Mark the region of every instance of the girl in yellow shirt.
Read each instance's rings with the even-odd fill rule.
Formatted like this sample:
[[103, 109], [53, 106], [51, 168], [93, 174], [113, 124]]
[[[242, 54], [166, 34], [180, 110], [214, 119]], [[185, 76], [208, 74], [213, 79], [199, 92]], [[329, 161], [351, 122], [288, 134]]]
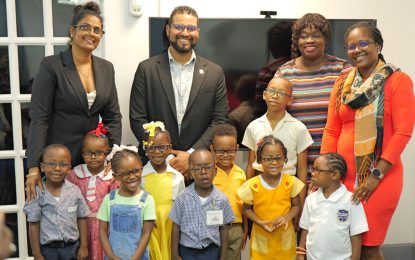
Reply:
[[142, 181], [144, 189], [152, 195], [155, 201], [156, 211], [156, 225], [153, 229], [149, 245], [150, 251], [150, 260], [167, 260], [171, 259], [171, 241], [172, 223], [168, 216], [172, 206], [173, 201], [175, 200], [179, 193], [183, 191], [185, 187], [184, 182], [184, 177], [167, 163], [166, 160], [171, 151], [171, 140], [170, 135], [161, 121], [147, 123], [143, 127], [146, 132], [147, 138], [143, 143], [149, 162], [144, 166], [142, 175], [143, 181]]
[[287, 150], [282, 142], [271, 135], [265, 137], [258, 143], [257, 156], [257, 162], [261, 164], [264, 170], [262, 174], [250, 179], [241, 186], [237, 192], [244, 204], [243, 206], [245, 215], [253, 221], [253, 225], [250, 240], [250, 259], [295, 259], [296, 255], [296, 238], [292, 220], [296, 216], [300, 213], [300, 201], [299, 194], [304, 187], [303, 183], [295, 177], [281, 172], [284, 164], [287, 160]]

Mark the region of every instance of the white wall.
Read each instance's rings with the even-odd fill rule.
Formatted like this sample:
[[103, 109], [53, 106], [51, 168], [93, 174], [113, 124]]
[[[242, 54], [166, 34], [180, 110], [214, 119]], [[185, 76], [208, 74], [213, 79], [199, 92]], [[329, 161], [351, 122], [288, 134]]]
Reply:
[[[103, 2], [105, 22], [104, 57], [114, 64], [116, 73], [116, 80], [123, 119], [123, 143], [137, 143], [130, 129], [128, 115], [129, 98], [131, 86], [138, 63], [148, 57], [149, 50], [148, 27], [148, 17], [167, 17], [175, 6], [183, 4], [190, 5], [196, 9], [200, 17], [207, 18], [260, 18], [259, 10], [278, 10], [277, 18], [298, 18], [309, 12], [319, 12], [327, 18], [350, 19], [369, 18], [376, 19], [385, 39], [384, 55], [388, 61], [398, 65], [415, 80], [415, 66], [412, 48], [415, 41], [415, 28], [413, 24], [412, 16], [415, 9], [415, 1], [411, 0], [390, 1], [382, 0], [354, 0], [344, 1], [322, 0], [257, 0], [253, 1], [237, 0], [184, 1], [172, 0], [142, 0], [144, 12], [143, 16], [139, 18], [131, 16], [128, 12], [128, 0], [107, 0]], [[385, 244], [415, 243], [415, 209], [414, 205], [415, 191], [414, 187], [415, 183], [415, 138], [412, 138], [403, 155], [405, 173], [404, 178], [404, 188], [399, 205], [391, 224]]]

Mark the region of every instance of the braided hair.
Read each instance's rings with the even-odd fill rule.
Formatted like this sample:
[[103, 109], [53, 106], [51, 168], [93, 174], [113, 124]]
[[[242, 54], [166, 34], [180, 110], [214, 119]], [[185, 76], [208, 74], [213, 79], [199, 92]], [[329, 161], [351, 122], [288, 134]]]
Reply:
[[322, 157], [326, 159], [327, 160], [327, 164], [330, 170], [334, 171], [338, 171], [340, 173], [341, 179], [344, 179], [346, 176], [347, 169], [347, 165], [345, 159], [340, 154], [332, 152], [328, 153], [320, 154], [321, 155], [318, 157]]
[[287, 149], [285, 146], [282, 141], [272, 135], [270, 135], [263, 137], [257, 144], [258, 147], [257, 152], [257, 162], [260, 163], [261, 163], [262, 157], [262, 153], [264, 149], [267, 145], [280, 145], [283, 151], [284, 157], [287, 157]]
[[131, 150], [125, 149], [122, 150], [115, 153], [111, 160], [111, 164], [113, 172], [114, 172], [116, 175], [119, 169], [121, 160], [124, 158], [128, 157], [132, 157], [138, 160], [140, 163], [141, 165], [141, 158], [137, 152]]

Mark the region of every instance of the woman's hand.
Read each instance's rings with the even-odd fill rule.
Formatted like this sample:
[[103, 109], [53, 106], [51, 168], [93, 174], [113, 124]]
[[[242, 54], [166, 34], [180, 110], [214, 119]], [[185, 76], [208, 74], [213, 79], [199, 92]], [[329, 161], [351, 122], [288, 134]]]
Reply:
[[85, 247], [81, 246], [78, 251], [77, 256], [77, 260], [84, 260], [88, 259], [88, 249], [85, 245]]
[[352, 196], [352, 200], [356, 205], [360, 202], [366, 202], [377, 187], [379, 185], [380, 181], [379, 179], [370, 174], [369, 174], [364, 182], [357, 188], [355, 190]]
[[36, 184], [43, 192], [43, 186], [41, 178], [41, 173], [39, 168], [37, 167], [33, 167], [29, 169], [29, 172], [27, 176], [26, 185], [26, 190], [27, 200], [30, 201], [35, 198], [36, 198], [36, 188], [35, 190]]

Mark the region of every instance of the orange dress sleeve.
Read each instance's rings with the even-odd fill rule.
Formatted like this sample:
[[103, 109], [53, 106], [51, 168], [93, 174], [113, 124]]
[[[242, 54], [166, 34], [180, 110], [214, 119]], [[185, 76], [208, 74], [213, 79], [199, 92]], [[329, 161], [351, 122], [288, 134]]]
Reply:
[[385, 101], [390, 98], [390, 108], [385, 106], [385, 117], [388, 112], [391, 116], [391, 121], [392, 125], [388, 127], [384, 124], [385, 136], [391, 136], [387, 143], [383, 145], [382, 150], [381, 158], [384, 159], [393, 164], [399, 161], [401, 155], [405, 147], [409, 141], [413, 132], [415, 120], [415, 99], [413, 89], [413, 83], [409, 76], [402, 72], [394, 72], [385, 83]]

